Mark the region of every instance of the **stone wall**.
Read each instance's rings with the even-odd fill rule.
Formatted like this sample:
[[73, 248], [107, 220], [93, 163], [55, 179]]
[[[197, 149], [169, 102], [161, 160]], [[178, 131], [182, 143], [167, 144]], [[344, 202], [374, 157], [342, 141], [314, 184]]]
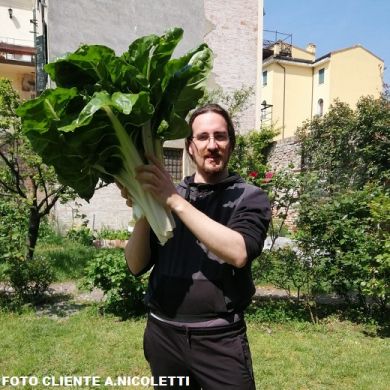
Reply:
[[[268, 162], [272, 171], [276, 172], [285, 169], [289, 169], [291, 165], [294, 172], [299, 172], [301, 168], [300, 144], [296, 138], [297, 137], [290, 137], [275, 142], [271, 150], [268, 158]], [[295, 228], [295, 221], [298, 215], [296, 208], [293, 207], [287, 211], [287, 217], [285, 223], [290, 231], [293, 231]]]
[[300, 145], [296, 137], [290, 137], [282, 140], [278, 140], [273, 146], [271, 150], [268, 158], [268, 162], [273, 172], [284, 168], [288, 168], [291, 163], [294, 171], [300, 171], [301, 167]]

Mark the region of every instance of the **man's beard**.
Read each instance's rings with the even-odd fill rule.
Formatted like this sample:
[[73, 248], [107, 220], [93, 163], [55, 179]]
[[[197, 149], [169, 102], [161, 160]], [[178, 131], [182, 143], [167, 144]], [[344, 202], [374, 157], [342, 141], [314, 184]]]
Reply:
[[[204, 161], [203, 169], [205, 173], [210, 174], [215, 174], [217, 175], [224, 171], [227, 165], [227, 161], [224, 160], [222, 155], [219, 153], [213, 153], [207, 155], [203, 157]], [[218, 163], [218, 164], [213, 165], [212, 163], [205, 161], [210, 158], [211, 158], [219, 162]]]

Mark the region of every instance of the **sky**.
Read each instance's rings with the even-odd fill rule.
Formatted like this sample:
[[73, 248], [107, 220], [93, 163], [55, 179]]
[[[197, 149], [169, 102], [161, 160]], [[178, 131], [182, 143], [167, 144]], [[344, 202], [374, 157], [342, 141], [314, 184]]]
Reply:
[[264, 30], [275, 30], [285, 33], [292, 34], [292, 45], [305, 49], [308, 43], [316, 43], [316, 57], [318, 58], [330, 52], [360, 44], [380, 58], [385, 62], [384, 82], [390, 85], [390, 0], [264, 0]]

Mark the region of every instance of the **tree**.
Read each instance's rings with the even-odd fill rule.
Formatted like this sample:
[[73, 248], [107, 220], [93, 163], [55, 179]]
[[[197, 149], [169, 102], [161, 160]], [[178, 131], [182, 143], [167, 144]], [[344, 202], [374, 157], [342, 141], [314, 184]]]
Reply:
[[32, 149], [29, 142], [22, 133], [20, 121], [15, 112], [20, 103], [20, 98], [8, 79], [0, 78], [0, 201], [6, 203], [11, 201], [26, 210], [26, 258], [32, 260], [42, 219], [50, 213], [57, 201], [67, 201], [75, 198], [74, 192], [64, 185], [60, 185], [53, 169], [43, 164], [41, 159]]
[[372, 300], [385, 307], [390, 297], [390, 282], [389, 221], [388, 217], [390, 200], [389, 178], [390, 174], [388, 163], [390, 155], [390, 105], [388, 99], [384, 96], [378, 99], [364, 97], [359, 100], [355, 110], [350, 109], [345, 103], [335, 102], [326, 115], [305, 124], [298, 132], [302, 145], [305, 174], [312, 179], [307, 181], [300, 196], [297, 243], [306, 256], [322, 258], [321, 263], [324, 267], [324, 275], [334, 290], [346, 296], [356, 293], [361, 303], [367, 307]]
[[231, 92], [226, 92], [220, 87], [206, 91], [203, 97], [198, 101], [198, 107], [210, 103], [215, 103], [219, 104], [225, 108], [229, 114], [231, 118], [235, 128], [236, 132], [239, 133], [240, 125], [239, 120], [244, 111], [248, 109], [251, 105], [250, 98], [254, 93], [254, 88], [250, 86], [244, 86]]
[[383, 184], [388, 178], [388, 163], [390, 159], [390, 103], [385, 95], [377, 99], [370, 97], [363, 97], [359, 100], [355, 112], [347, 104], [337, 101], [331, 106], [328, 113], [322, 117], [317, 117], [306, 123], [298, 130], [297, 135], [302, 144], [303, 162], [303, 168], [308, 171], [315, 171], [319, 178], [322, 189], [329, 193], [346, 189], [362, 189], [368, 181], [378, 180]]

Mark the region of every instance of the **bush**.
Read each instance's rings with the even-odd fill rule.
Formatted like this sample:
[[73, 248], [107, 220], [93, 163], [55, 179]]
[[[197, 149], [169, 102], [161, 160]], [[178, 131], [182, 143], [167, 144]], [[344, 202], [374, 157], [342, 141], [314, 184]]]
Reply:
[[15, 293], [16, 300], [23, 302], [40, 300], [54, 279], [53, 269], [46, 258], [39, 256], [29, 260], [26, 255], [26, 241], [28, 226], [28, 207], [27, 202], [24, 202], [17, 198], [0, 198], [0, 215], [1, 219], [0, 228], [0, 280], [8, 283]]
[[297, 237], [299, 244], [306, 252], [315, 255], [321, 254], [326, 260], [326, 270], [325, 275], [335, 291], [348, 298], [351, 293], [355, 293], [362, 304], [367, 307], [373, 302], [384, 307], [389, 302], [390, 294], [390, 268], [388, 219], [389, 211], [389, 196], [383, 187], [370, 184], [359, 190], [350, 190], [340, 194], [335, 194], [328, 200], [324, 199], [320, 202], [302, 204], [302, 211], [299, 218], [300, 231]]
[[270, 251], [266, 249], [258, 259], [258, 264], [256, 268], [256, 276], [262, 276], [263, 280], [272, 284], [276, 287], [285, 290], [291, 298], [292, 293], [296, 291], [298, 302], [301, 297], [313, 297], [317, 294], [326, 290], [326, 281], [323, 274], [323, 265], [320, 258], [315, 259], [304, 257], [302, 253], [297, 249], [287, 246]]
[[107, 227], [103, 227], [96, 235], [97, 240], [98, 239], [115, 240], [127, 240], [129, 237], [130, 233], [127, 229], [119, 230], [111, 229]]
[[84, 287], [91, 289], [95, 287], [102, 289], [105, 295], [103, 306], [104, 311], [119, 316], [123, 319], [140, 314], [145, 313], [144, 297], [147, 286], [147, 277], [136, 278], [129, 271], [124, 257], [123, 250], [107, 249], [100, 249], [92, 261], [86, 268], [86, 275], [83, 284]]
[[264, 300], [256, 301], [251, 304], [246, 311], [245, 315], [246, 319], [252, 322], [265, 323], [272, 323], [301, 322], [305, 322], [310, 321], [310, 317], [304, 307], [297, 302], [289, 299], [281, 299], [277, 300], [265, 299]]
[[23, 258], [25, 254], [25, 244], [27, 235], [28, 223], [28, 211], [26, 203], [18, 200], [0, 196], [0, 262], [8, 260], [6, 259], [19, 258]]
[[[351, 300], [350, 304], [358, 304], [367, 315], [377, 308], [383, 310], [388, 306], [390, 295], [390, 259], [389, 230], [390, 222], [389, 162], [390, 108], [388, 97], [382, 96], [381, 98], [365, 97], [361, 98], [353, 111], [347, 104], [336, 101], [324, 116], [316, 118], [304, 124], [297, 133], [302, 145], [303, 180], [300, 187], [298, 230], [295, 239], [305, 257], [312, 259], [323, 267], [322, 273], [334, 291]], [[351, 299], [357, 297], [357, 302]]]
[[264, 128], [260, 131], [252, 131], [243, 135], [237, 134], [236, 139], [236, 145], [229, 161], [229, 170], [237, 173], [247, 181], [257, 186], [262, 186], [265, 173], [268, 169], [266, 163], [267, 155], [272, 145], [274, 136], [278, 133], [272, 128]]
[[67, 231], [66, 237], [70, 240], [87, 246], [92, 245], [94, 238], [94, 236], [90, 228], [89, 228], [85, 226], [81, 226], [76, 228], [72, 228]]
[[38, 247], [40, 242], [44, 244], [54, 244], [61, 245], [63, 241], [64, 238], [58, 230], [57, 232], [53, 225], [48, 219], [46, 216], [41, 222], [39, 230]]
[[17, 298], [23, 301], [28, 301], [32, 300], [35, 301], [41, 299], [54, 279], [54, 275], [53, 270], [49, 262], [43, 257], [37, 256], [30, 260], [13, 259], [8, 261], [5, 273], [8, 282], [13, 289]]

